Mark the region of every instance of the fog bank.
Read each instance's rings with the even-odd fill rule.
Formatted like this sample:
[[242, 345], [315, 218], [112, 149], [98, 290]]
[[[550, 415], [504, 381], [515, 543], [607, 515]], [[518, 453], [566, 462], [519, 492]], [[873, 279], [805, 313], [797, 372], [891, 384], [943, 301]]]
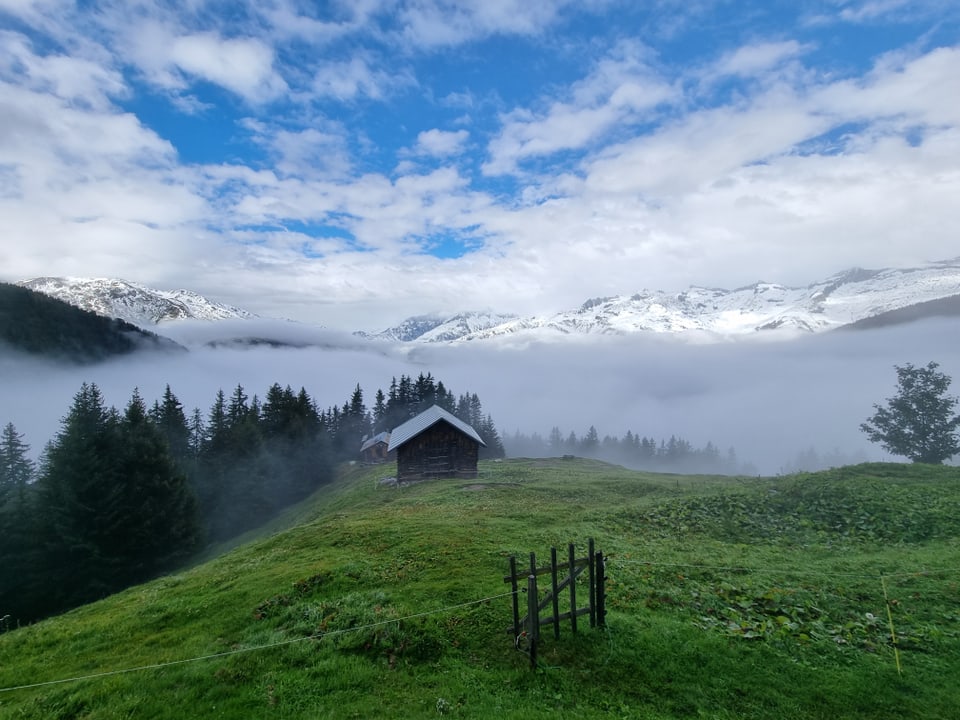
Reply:
[[[418, 346], [403, 348], [368, 343], [342, 334], [291, 328], [296, 344], [322, 343], [305, 347], [208, 347], [191, 344], [189, 352], [128, 357], [89, 367], [66, 367], [9, 355], [0, 357], [0, 425], [12, 421], [36, 455], [55, 434], [82, 381], [99, 385], [108, 404], [123, 408], [135, 387], [150, 405], [169, 384], [188, 414], [196, 407], [206, 416], [218, 388], [228, 394], [238, 384], [262, 398], [271, 383], [305, 388], [321, 408], [343, 404], [359, 382], [369, 408], [379, 387], [387, 392], [392, 377], [430, 372], [455, 393], [476, 392], [503, 435], [538, 433], [546, 437], [553, 426], [580, 436], [592, 425], [603, 435], [623, 436], [628, 431], [657, 439], [678, 435], [700, 448], [709, 441], [724, 451], [733, 446], [741, 460], [752, 462], [763, 475], [782, 471], [805, 449], [878, 459], [891, 459], [862, 435], [858, 425], [895, 390], [894, 364], [940, 362], [941, 369], [956, 380], [950, 393], [960, 395], [960, 344], [956, 340], [956, 320], [935, 320], [893, 328], [812, 336], [789, 341], [694, 344], [652, 336], [536, 344], [514, 349], [474, 343], [455, 346]], [[173, 338], [195, 344], [203, 339], [198, 328], [185, 329]], [[261, 337], [272, 331], [265, 325]]]

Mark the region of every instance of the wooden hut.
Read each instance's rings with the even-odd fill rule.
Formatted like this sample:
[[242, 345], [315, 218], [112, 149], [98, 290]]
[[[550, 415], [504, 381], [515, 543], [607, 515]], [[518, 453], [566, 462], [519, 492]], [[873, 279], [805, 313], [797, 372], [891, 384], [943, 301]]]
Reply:
[[384, 462], [393, 457], [388, 451], [390, 436], [390, 432], [381, 432], [370, 438], [365, 438], [361, 446], [360, 452], [362, 460], [369, 463], [379, 463]]
[[440, 407], [435, 405], [391, 431], [388, 451], [396, 451], [397, 463], [397, 478], [399, 482], [440, 477], [472, 478], [477, 476], [478, 448], [485, 445], [477, 432], [469, 425]]

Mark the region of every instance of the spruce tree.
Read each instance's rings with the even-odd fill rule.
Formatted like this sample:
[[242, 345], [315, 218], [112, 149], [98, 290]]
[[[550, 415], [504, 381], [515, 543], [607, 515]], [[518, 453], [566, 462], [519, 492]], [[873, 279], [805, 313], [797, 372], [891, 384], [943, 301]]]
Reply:
[[436, 385], [435, 402], [438, 405], [448, 412], [454, 413], [456, 406], [456, 401], [452, 393], [447, 390], [442, 382], [438, 381]]
[[238, 384], [228, 401], [222, 390], [218, 390], [209, 412], [199, 456], [196, 486], [201, 513], [210, 540], [221, 540], [253, 527], [264, 519], [267, 493], [265, 464], [263, 458], [263, 436], [261, 431], [259, 401], [249, 402], [244, 388]]
[[12, 423], [7, 423], [0, 435], [0, 508], [9, 505], [23, 505], [26, 501], [26, 490], [34, 475], [34, 465], [29, 456], [29, 448]]
[[15, 623], [32, 619], [31, 580], [34, 576], [36, 564], [30, 541], [32, 522], [32, 505], [29, 501], [29, 486], [34, 474], [34, 465], [29, 456], [29, 448], [12, 423], [7, 423], [0, 436], [0, 538], [0, 617], [6, 616]]
[[550, 452], [557, 457], [563, 453], [563, 445], [564, 441], [560, 430], [558, 426], [553, 426], [550, 432], [548, 441]]
[[588, 457], [595, 457], [599, 448], [599, 438], [597, 429], [591, 424], [586, 434], [582, 439], [580, 445], [580, 449], [583, 454]]
[[493, 421], [492, 417], [488, 413], [477, 429], [486, 447], [481, 447], [479, 455], [481, 459], [497, 459], [505, 457], [505, 449], [500, 436]]
[[375, 398], [373, 409], [372, 408], [373, 432], [377, 433], [391, 430], [385, 424], [387, 414], [386, 397], [381, 389], [378, 389]]
[[200, 529], [195, 498], [182, 471], [172, 455], [164, 434], [149, 418], [139, 393], [135, 390], [119, 425], [120, 446], [116, 460], [118, 471], [118, 485], [114, 490], [113, 501], [101, 523], [104, 548], [110, 549], [117, 566], [117, 581], [119, 586], [147, 578], [157, 570], [171, 567], [191, 553], [199, 541]]
[[437, 403], [437, 390], [435, 381], [431, 373], [425, 375], [421, 372], [414, 384], [413, 390], [416, 400], [416, 413], [422, 412]]
[[292, 417], [292, 409], [294, 405], [294, 398], [292, 390], [289, 385], [282, 389], [278, 383], [274, 383], [268, 390], [265, 396], [265, 402], [262, 409], [261, 424], [263, 434], [266, 439], [271, 439], [285, 436]]
[[226, 400], [222, 388], [218, 390], [205, 422], [201, 422], [199, 410], [195, 411], [191, 435], [193, 444], [197, 444], [197, 435], [200, 434], [199, 444], [196, 448], [197, 460], [197, 469], [194, 481], [194, 489], [199, 505], [201, 515], [208, 532], [227, 495], [227, 487], [229, 452], [229, 429], [226, 412]]
[[189, 461], [192, 455], [191, 448], [191, 434], [183, 408], [180, 402], [167, 384], [161, 401], [155, 405], [152, 415], [152, 419], [169, 445], [170, 453], [174, 459], [185, 471], [190, 467]]
[[38, 604], [38, 613], [42, 615], [104, 596], [114, 589], [112, 582], [113, 569], [107, 559], [110, 549], [103, 547], [100, 526], [110, 509], [118, 482], [118, 470], [115, 461], [119, 448], [116, 412], [105, 407], [99, 388], [94, 384], [84, 383], [74, 398], [72, 406], [62, 423], [61, 430], [45, 450], [38, 480], [38, 535], [41, 558], [39, 572], [47, 592]]

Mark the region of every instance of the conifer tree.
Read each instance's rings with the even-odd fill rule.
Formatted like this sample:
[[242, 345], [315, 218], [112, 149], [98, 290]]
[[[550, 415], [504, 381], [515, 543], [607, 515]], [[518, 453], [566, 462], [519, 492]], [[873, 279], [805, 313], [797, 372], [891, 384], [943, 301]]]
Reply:
[[563, 451], [563, 445], [564, 441], [559, 427], [553, 426], [550, 432], [548, 443], [549, 445], [550, 452], [555, 455], [561, 455]]
[[200, 494], [201, 507], [211, 539], [223, 539], [256, 526], [272, 514], [274, 508], [266, 486], [267, 466], [263, 452], [263, 438], [259, 425], [257, 403], [251, 404], [243, 387], [238, 384], [227, 402], [222, 391], [218, 391], [207, 425], [208, 429], [207, 438], [202, 457], [203, 489]]
[[502, 441], [493, 421], [492, 417], [488, 414], [476, 429], [484, 442], [485, 446], [480, 448], [480, 457], [483, 459], [493, 459], [505, 457], [505, 450]]
[[30, 539], [32, 522], [32, 505], [29, 501], [29, 486], [34, 474], [34, 466], [29, 457], [29, 448], [12, 423], [7, 423], [0, 436], [0, 538], [0, 617], [6, 616], [17, 622], [31, 620], [32, 602], [29, 596], [35, 565]]
[[190, 457], [195, 464], [200, 455], [204, 443], [206, 430], [201, 409], [195, 407], [191, 414], [188, 426], [188, 446]]
[[272, 478], [271, 487], [275, 504], [280, 506], [302, 499], [320, 483], [329, 479], [324, 471], [329, 451], [323, 443], [324, 431], [313, 401], [302, 387], [296, 396], [289, 386], [282, 389], [276, 384], [268, 391], [263, 409], [261, 423], [265, 461], [268, 467], [267, 477]]
[[378, 389], [375, 398], [374, 405], [372, 410], [373, 430], [374, 433], [383, 432], [391, 429], [385, 426], [385, 422], [387, 414], [386, 397], [381, 389]]
[[22, 506], [26, 501], [26, 492], [28, 484], [32, 481], [34, 473], [34, 465], [28, 454], [29, 448], [12, 423], [6, 423], [0, 436], [0, 507], [11, 505]]
[[100, 524], [108, 511], [118, 485], [118, 470], [114, 461], [119, 449], [116, 412], [105, 407], [99, 388], [94, 384], [83, 383], [56, 437], [46, 448], [38, 481], [38, 531], [42, 561], [38, 570], [48, 593], [38, 601], [39, 616], [103, 596], [113, 590], [112, 570], [103, 559], [111, 550], [101, 545]]
[[135, 390], [119, 425], [120, 444], [116, 460], [119, 483], [100, 526], [104, 546], [111, 548], [116, 559], [118, 585], [145, 579], [159, 569], [171, 567], [194, 549], [200, 536], [196, 499], [187, 483], [186, 477], [173, 457], [164, 433], [148, 418], [143, 401]]
[[261, 424], [263, 434], [266, 439], [270, 439], [284, 436], [291, 421], [294, 402], [293, 392], [289, 385], [282, 389], [278, 383], [274, 383], [267, 391], [262, 411]]
[[581, 452], [586, 456], [591, 457], [595, 456], [599, 448], [599, 438], [597, 429], [592, 424], [585, 435], [582, 439], [580, 445]]
[[436, 404], [437, 394], [435, 380], [429, 372], [425, 375], [421, 372], [413, 386], [413, 390], [415, 397], [415, 412], [419, 413]]
[[338, 445], [342, 450], [344, 459], [353, 459], [358, 453], [363, 437], [370, 434], [370, 421], [364, 401], [362, 388], [357, 384], [351, 396], [350, 402], [343, 407], [342, 420]]
[[235, 427], [245, 420], [250, 412], [250, 408], [248, 402], [248, 397], [243, 387], [238, 384], [231, 395], [229, 403], [226, 410], [227, 422], [230, 427]]
[[169, 445], [170, 453], [176, 462], [186, 471], [190, 466], [191, 450], [191, 432], [182, 405], [167, 383], [161, 401], [155, 404], [152, 414], [152, 419]]

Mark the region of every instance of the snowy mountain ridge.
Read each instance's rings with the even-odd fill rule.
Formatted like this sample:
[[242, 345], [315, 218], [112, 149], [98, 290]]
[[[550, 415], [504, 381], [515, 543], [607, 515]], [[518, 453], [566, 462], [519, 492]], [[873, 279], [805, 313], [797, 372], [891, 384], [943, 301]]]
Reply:
[[450, 316], [440, 314], [422, 315], [408, 318], [398, 325], [377, 333], [370, 334], [363, 332], [358, 332], [361, 336], [379, 340], [387, 340], [401, 342], [449, 342], [487, 333], [518, 320], [517, 315], [486, 312], [463, 312]]
[[[870, 270], [853, 268], [805, 287], [791, 287], [766, 281], [733, 290], [693, 286], [681, 292], [649, 291], [586, 300], [578, 309], [533, 316], [489, 312], [463, 312], [414, 316], [397, 325], [375, 333], [357, 332], [358, 336], [370, 340], [396, 343], [457, 343], [511, 338], [542, 339], [647, 333], [678, 335], [711, 340], [757, 337], [785, 338], [870, 323], [900, 322], [931, 314], [960, 315], [960, 258], [914, 268]], [[221, 320], [257, 318], [245, 310], [209, 301], [202, 296], [188, 290], [162, 291], [115, 279], [45, 278], [22, 281], [21, 285], [106, 316], [117, 317], [147, 329], [183, 319]]]
[[429, 324], [422, 324], [423, 318], [413, 318], [396, 327], [368, 335], [372, 338], [410, 342], [465, 342], [517, 335], [555, 336], [562, 335], [626, 335], [645, 332], [667, 334], [695, 333], [713, 339], [750, 336], [775, 331], [777, 335], [816, 333], [847, 326], [909, 308], [954, 297], [960, 313], [960, 259], [906, 269], [867, 270], [859, 268], [848, 270], [806, 287], [790, 287], [765, 281], [733, 290], [693, 287], [681, 292], [643, 291], [634, 294], [590, 299], [574, 310], [529, 317], [505, 316], [499, 324], [492, 313], [459, 313], [441, 322], [433, 315]]
[[218, 320], [236, 318], [251, 319], [257, 316], [239, 308], [213, 302], [194, 292], [183, 289], [171, 291], [156, 290], [120, 279], [92, 278], [40, 277], [18, 283], [19, 285], [104, 316], [118, 318], [145, 329], [151, 329], [162, 323], [185, 319]]

